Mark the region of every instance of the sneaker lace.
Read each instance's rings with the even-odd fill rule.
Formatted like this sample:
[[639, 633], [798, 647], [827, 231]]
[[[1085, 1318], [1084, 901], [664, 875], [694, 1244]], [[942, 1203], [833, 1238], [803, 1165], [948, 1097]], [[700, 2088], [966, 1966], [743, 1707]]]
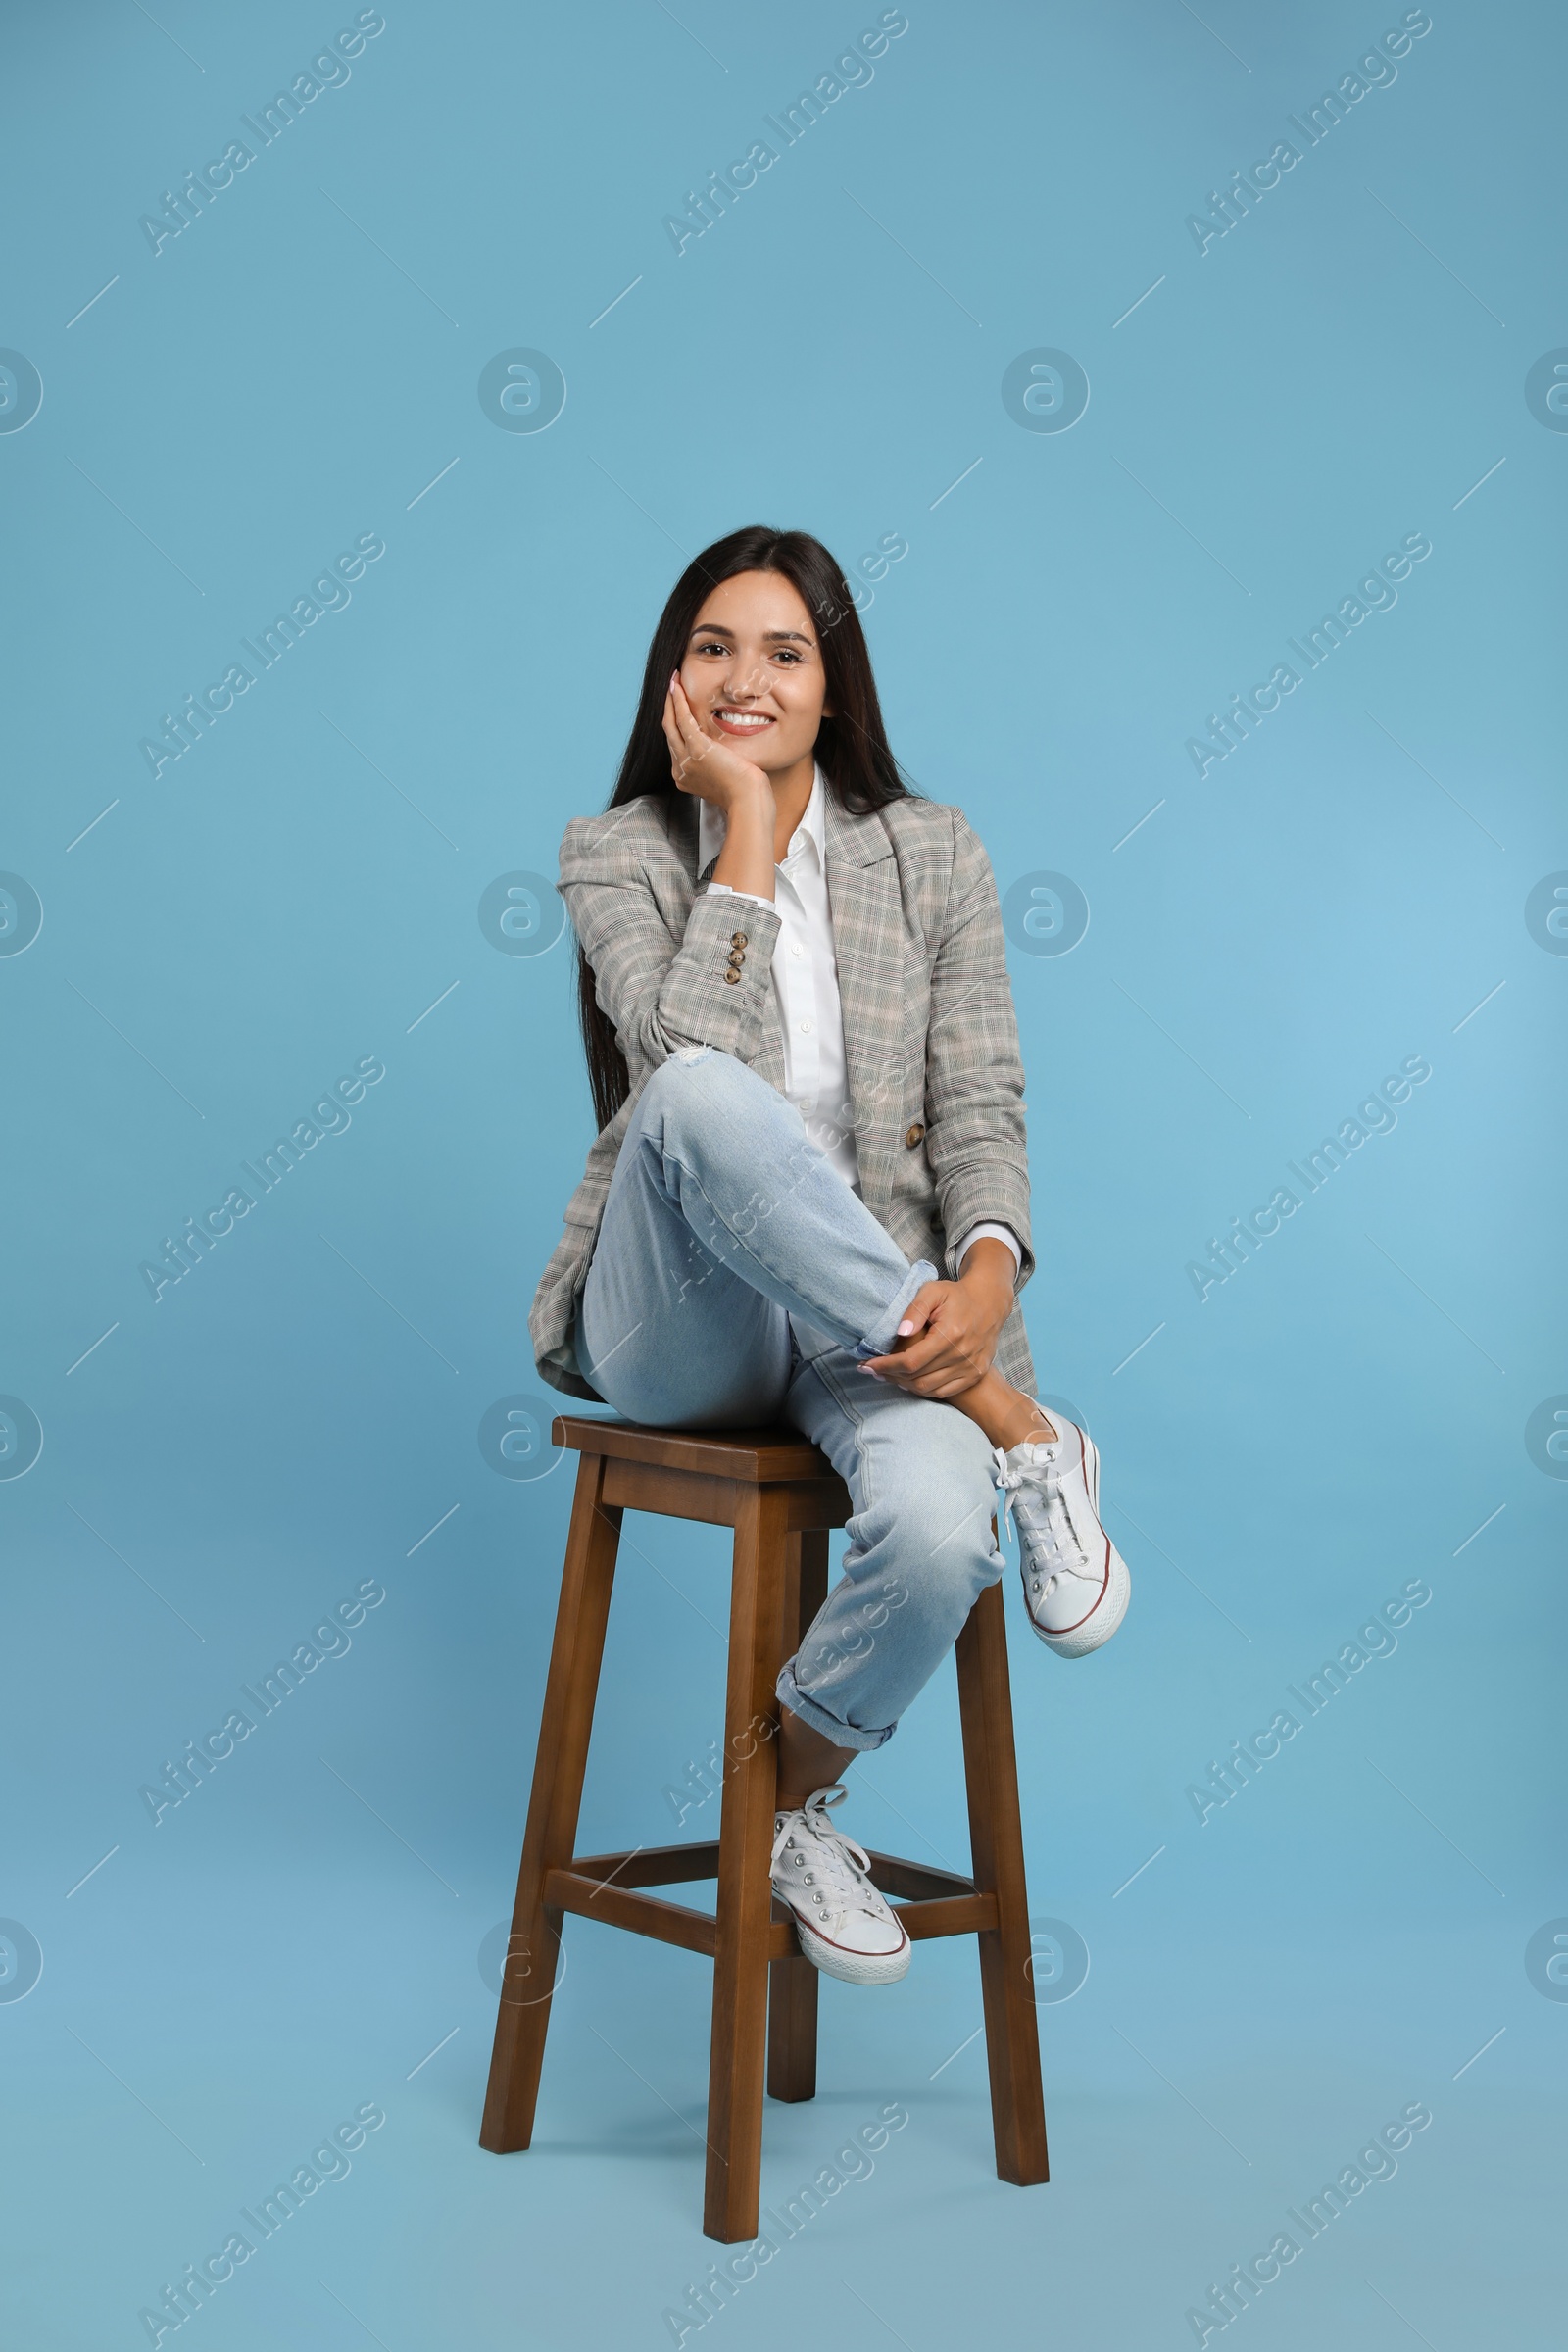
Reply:
[[1050, 1577], [1064, 1574], [1095, 1583], [1100, 1578], [1086, 1542], [1075, 1523], [1055, 1466], [1057, 1447], [1051, 1446], [1029, 1446], [1017, 1449], [1024, 1458], [1015, 1462], [1000, 1447], [995, 1450], [995, 1483], [1003, 1494], [1003, 1523], [1012, 1526], [1021, 1545], [1026, 1539], [1044, 1554]]
[[845, 1800], [849, 1790], [842, 1784], [816, 1790], [802, 1808], [781, 1813], [771, 1854], [773, 1866], [794, 1843], [790, 1884], [811, 1889], [809, 1897], [825, 1915], [858, 1910], [880, 1917], [883, 1901], [869, 1883], [870, 1858], [863, 1848], [828, 1823], [827, 1808]]

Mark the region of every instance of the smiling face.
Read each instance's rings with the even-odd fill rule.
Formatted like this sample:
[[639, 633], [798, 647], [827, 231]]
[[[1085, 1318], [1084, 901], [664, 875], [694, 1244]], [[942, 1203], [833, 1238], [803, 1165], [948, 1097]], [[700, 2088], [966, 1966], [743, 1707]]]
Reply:
[[826, 709], [826, 681], [818, 638], [807, 606], [787, 577], [775, 572], [744, 572], [721, 583], [703, 603], [683, 656], [680, 674], [689, 701], [706, 734], [744, 750], [744, 757], [775, 779], [810, 757]]

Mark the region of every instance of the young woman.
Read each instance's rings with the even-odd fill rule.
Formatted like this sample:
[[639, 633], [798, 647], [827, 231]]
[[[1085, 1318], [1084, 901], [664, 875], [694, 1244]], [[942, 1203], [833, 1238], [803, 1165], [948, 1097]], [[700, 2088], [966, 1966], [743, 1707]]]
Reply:
[[1098, 1519], [1099, 1455], [1082, 1430], [1039, 1408], [1017, 1295], [1032, 1268], [1021, 1068], [995, 885], [986, 856], [959, 810], [912, 795], [889, 751], [865, 642], [839, 566], [815, 538], [756, 526], [733, 533], [692, 561], [656, 628], [635, 721], [608, 811], [567, 824], [560, 879], [579, 945], [580, 1012], [600, 1131], [529, 1319], [541, 1377], [646, 1425], [794, 1424], [823, 1448], [855, 1502], [842, 1578], [782, 1674], [774, 1888], [795, 1914], [802, 1949], [824, 1971], [856, 1983], [891, 1982], [909, 1967], [909, 1938], [867, 1877], [865, 1853], [828, 1820], [855, 1754], [882, 1746], [1004, 1564], [993, 1532], [997, 1488], [1016, 1528], [1031, 1626], [1058, 1655], [1080, 1656], [1110, 1638], [1128, 1605], [1128, 1573]]

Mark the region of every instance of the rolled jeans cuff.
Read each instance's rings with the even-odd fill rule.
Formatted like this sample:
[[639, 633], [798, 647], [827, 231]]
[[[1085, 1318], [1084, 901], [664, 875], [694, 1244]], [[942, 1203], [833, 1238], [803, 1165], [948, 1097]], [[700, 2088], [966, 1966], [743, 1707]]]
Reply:
[[890, 1352], [901, 1321], [920, 1289], [941, 1279], [937, 1269], [930, 1261], [920, 1260], [914, 1263], [887, 1308], [881, 1321], [866, 1338], [856, 1346], [854, 1352], [861, 1361]]
[[894, 1735], [898, 1724], [867, 1732], [844, 1724], [800, 1690], [795, 1682], [792, 1659], [781, 1671], [776, 1686], [776, 1695], [800, 1720], [837, 1746], [869, 1752], [883, 1746]]

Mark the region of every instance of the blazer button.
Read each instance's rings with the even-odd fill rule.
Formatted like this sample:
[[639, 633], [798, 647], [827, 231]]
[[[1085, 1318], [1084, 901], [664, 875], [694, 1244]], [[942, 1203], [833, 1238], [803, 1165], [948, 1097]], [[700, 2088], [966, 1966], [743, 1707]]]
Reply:
[[745, 949], [737, 947], [731, 949], [727, 961], [731, 966], [737, 969], [745, 962]]
[[738, 984], [740, 976], [737, 970], [730, 969], [725, 971], [723, 977], [726, 985], [734, 985]]
[[905, 1142], [907, 1149], [914, 1150], [922, 1141], [925, 1134], [925, 1127], [919, 1123], [913, 1123], [908, 1129], [905, 1138]]
[[735, 931], [731, 937], [731, 946], [735, 948], [744, 948], [748, 943], [748, 935], [740, 931]]

